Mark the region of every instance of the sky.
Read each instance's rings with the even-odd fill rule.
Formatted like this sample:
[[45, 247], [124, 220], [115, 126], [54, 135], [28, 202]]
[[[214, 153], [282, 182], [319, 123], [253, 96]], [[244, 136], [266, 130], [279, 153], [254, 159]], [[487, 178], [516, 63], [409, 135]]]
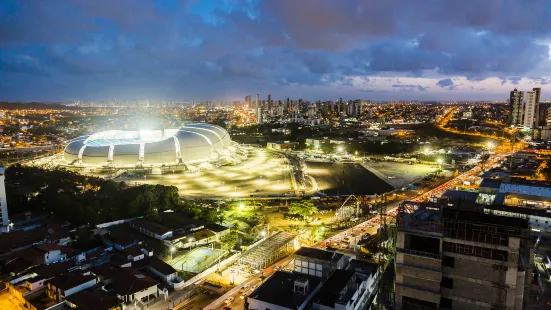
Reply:
[[142, 100], [243, 100], [244, 96], [259, 93], [264, 99], [270, 91], [273, 98], [333, 99], [412, 100], [504, 100], [513, 88], [524, 90], [542, 86], [542, 99], [551, 99], [551, 36], [551, 1], [545, 0], [202, 0], [1, 0], [0, 5], [0, 101], [61, 101]]

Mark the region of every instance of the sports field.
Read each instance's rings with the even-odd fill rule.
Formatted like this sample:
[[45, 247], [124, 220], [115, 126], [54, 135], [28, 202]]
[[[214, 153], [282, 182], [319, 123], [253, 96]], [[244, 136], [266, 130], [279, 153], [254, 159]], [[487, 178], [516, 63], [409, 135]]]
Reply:
[[221, 250], [209, 248], [210, 247], [198, 247], [189, 252], [174, 258], [170, 263], [175, 269], [195, 273], [199, 273], [203, 271], [216, 263], [220, 253], [220, 256], [222, 259], [226, 251], [221, 252]]

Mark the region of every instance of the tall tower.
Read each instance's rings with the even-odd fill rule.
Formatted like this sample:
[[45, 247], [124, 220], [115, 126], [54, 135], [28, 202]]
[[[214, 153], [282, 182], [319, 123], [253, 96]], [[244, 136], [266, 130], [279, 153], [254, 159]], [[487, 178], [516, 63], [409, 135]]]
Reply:
[[523, 125], [524, 103], [524, 92], [519, 91], [515, 88], [510, 94], [509, 107], [510, 115], [509, 124], [512, 125], [519, 126]]
[[526, 94], [526, 101], [524, 109], [523, 127], [530, 128], [530, 129], [534, 128], [534, 125], [536, 117], [536, 105], [537, 103], [536, 98], [537, 94], [536, 91], [527, 91]]
[[249, 95], [247, 96], [245, 96], [245, 105], [247, 108], [251, 108], [251, 96]]
[[261, 111], [259, 101], [259, 94], [256, 94], [256, 123], [259, 124], [261, 123]]
[[541, 88], [533, 88], [533, 91], [537, 92], [536, 93], [536, 103], [537, 105], [540, 101], [541, 97], [540, 98], [541, 92]]
[[270, 94], [269, 92], [267, 101], [268, 110], [271, 110], [272, 108], [272, 107], [271, 92]]
[[4, 168], [0, 168], [0, 219], [1, 221], [0, 232], [7, 232], [9, 231], [9, 227], [8, 208], [5, 187], [5, 173], [6, 169]]

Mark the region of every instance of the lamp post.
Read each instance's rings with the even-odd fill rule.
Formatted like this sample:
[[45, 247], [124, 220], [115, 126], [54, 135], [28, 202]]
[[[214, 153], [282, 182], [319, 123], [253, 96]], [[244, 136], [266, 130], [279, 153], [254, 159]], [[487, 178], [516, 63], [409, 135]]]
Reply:
[[175, 250], [175, 248], [173, 247], [170, 248], [171, 262], [173, 259], [173, 253]]

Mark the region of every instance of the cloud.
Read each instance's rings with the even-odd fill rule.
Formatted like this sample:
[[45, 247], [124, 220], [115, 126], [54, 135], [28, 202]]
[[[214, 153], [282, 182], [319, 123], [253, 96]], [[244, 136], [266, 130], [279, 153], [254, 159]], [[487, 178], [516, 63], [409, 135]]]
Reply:
[[[391, 86], [393, 88], [397, 88], [401, 90], [402, 91], [426, 91], [428, 87], [424, 87], [420, 85], [408, 84], [395, 84]], [[399, 80], [397, 83], [401, 83]]]
[[[398, 90], [411, 92], [407, 95], [433, 99], [445, 89], [446, 99], [480, 95], [500, 99], [509, 87], [535, 83], [543, 86], [550, 83], [551, 3], [545, 0], [461, 1], [420, 0], [416, 1], [389, 0], [385, 1], [295, 0], [162, 1], [104, 0], [85, 1], [57, 0], [55, 6], [43, 1], [3, 0], [0, 4], [0, 80], [10, 82], [0, 85], [0, 100], [67, 100], [71, 99], [106, 100], [116, 97], [186, 100], [211, 99], [238, 99], [252, 93], [269, 92], [286, 98], [291, 94], [310, 99], [324, 99], [345, 96], [360, 96], [382, 79], [393, 79], [372, 93], [374, 99], [385, 93], [390, 96]], [[414, 82], [396, 81], [404, 77], [421, 79]], [[459, 86], [456, 82], [465, 80], [468, 86]], [[392, 87], [404, 84], [411, 86]]]
[[445, 79], [440, 80], [435, 84], [438, 86], [442, 88], [445, 88], [449, 90], [454, 90], [455, 88], [454, 82], [451, 78], [447, 78]]

